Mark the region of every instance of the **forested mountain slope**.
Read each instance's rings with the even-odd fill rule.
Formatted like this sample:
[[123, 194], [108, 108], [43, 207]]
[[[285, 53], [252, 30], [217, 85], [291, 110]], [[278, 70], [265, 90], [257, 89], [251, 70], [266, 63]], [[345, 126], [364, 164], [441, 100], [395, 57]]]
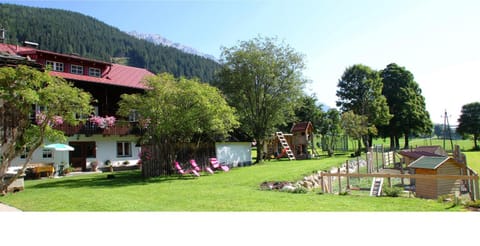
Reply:
[[213, 81], [215, 70], [220, 66], [217, 62], [200, 56], [189, 54], [174, 48], [154, 44], [150, 42], [136, 38], [96, 19], [76, 12], [62, 10], [30, 7], [8, 4], [0, 4], [0, 27], [7, 29], [6, 42], [12, 44], [21, 44], [24, 40], [38, 43], [40, 49], [69, 54], [74, 53], [87, 57], [111, 62], [126, 61], [126, 65], [145, 68], [155, 73], [168, 72], [176, 76], [197, 77], [206, 82]]

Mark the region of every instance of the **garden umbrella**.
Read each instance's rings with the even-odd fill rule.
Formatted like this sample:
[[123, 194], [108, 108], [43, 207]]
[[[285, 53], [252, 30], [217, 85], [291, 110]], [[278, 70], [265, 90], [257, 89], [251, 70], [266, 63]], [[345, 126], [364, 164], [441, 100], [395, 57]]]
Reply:
[[52, 149], [56, 151], [73, 151], [74, 149], [73, 147], [66, 144], [56, 143], [52, 144], [50, 144], [43, 147], [46, 149]]
[[[66, 144], [58, 143], [53, 143], [55, 144], [50, 144], [43, 147], [46, 149], [51, 149], [55, 151], [64, 152], [68, 151], [72, 151], [75, 149], [71, 146]], [[65, 161], [65, 156], [66, 155], [62, 154], [62, 160], [61, 162], [63, 167], [64, 159]], [[59, 164], [55, 163], [55, 169], [58, 170], [58, 165]]]

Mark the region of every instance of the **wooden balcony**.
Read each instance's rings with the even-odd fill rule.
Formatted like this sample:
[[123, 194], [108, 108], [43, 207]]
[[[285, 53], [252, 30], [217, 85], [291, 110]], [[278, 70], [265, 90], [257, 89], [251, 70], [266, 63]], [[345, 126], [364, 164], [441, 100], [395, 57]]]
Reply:
[[89, 136], [100, 134], [104, 136], [115, 136], [136, 135], [140, 136], [145, 132], [138, 127], [138, 123], [135, 122], [117, 121], [114, 126], [106, 128], [101, 128], [96, 125], [89, 122], [83, 123], [79, 123], [78, 125], [74, 126], [66, 124], [54, 127], [55, 129], [63, 131], [66, 136], [72, 136], [78, 134], [83, 134]]

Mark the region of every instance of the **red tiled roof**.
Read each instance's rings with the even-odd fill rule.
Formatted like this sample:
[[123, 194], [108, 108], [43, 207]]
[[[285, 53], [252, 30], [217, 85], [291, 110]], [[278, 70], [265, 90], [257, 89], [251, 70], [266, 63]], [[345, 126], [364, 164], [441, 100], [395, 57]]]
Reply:
[[142, 82], [143, 79], [149, 76], [154, 76], [155, 74], [143, 68], [139, 68], [128, 66], [117, 64], [112, 64], [111, 71], [105, 75], [105, 78], [110, 79], [116, 83], [114, 84], [123, 86], [136, 88], [147, 89]]
[[14, 55], [18, 55], [19, 52], [23, 52], [27, 51], [36, 50], [33, 48], [20, 46], [16, 45], [8, 44], [0, 44], [0, 52], [3, 52], [8, 53]]
[[294, 124], [292, 127], [291, 132], [305, 131], [309, 128], [307, 127], [313, 127], [311, 123], [312, 122], [301, 122]]
[[144, 77], [149, 76], [153, 76], [154, 74], [145, 69], [116, 64], [112, 64], [110, 71], [102, 77], [103, 78], [84, 75], [80, 75], [63, 72], [53, 71], [50, 72], [51, 75], [73, 80], [113, 85], [133, 88], [146, 89], [143, 83], [141, 83]]
[[106, 65], [110, 67], [101, 78], [84, 75], [81, 75], [63, 72], [53, 71], [50, 72], [51, 75], [73, 80], [113, 85], [133, 88], [146, 89], [142, 82], [143, 79], [147, 76], [153, 76], [154, 74], [145, 69], [122, 65], [109, 63], [90, 59], [72, 55], [66, 55], [49, 51], [40, 50], [33, 48], [7, 44], [0, 44], [0, 52], [16, 55], [20, 54], [24, 55], [33, 54], [36, 52], [50, 54], [54, 54], [66, 57], [74, 58], [74, 59], [90, 61]]
[[92, 62], [104, 65], [111, 65], [111, 63], [103, 61], [97, 60], [79, 56], [77, 55], [64, 54], [50, 51], [35, 49], [31, 48], [28, 50], [22, 50], [17, 52], [17, 54], [25, 56], [28, 55], [40, 53], [52, 55], [79, 60]]

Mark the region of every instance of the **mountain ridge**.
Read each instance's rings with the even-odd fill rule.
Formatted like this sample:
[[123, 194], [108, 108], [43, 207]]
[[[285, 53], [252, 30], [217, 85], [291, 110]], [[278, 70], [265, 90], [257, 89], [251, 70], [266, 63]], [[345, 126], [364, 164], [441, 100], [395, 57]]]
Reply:
[[175, 48], [184, 52], [187, 53], [200, 56], [214, 61], [218, 61], [217, 60], [213, 55], [206, 54], [201, 52], [196, 49], [186, 45], [176, 42], [170, 40], [159, 34], [143, 33], [142, 33], [135, 31], [130, 31], [126, 33], [130, 35], [132, 35], [131, 36], [151, 42], [157, 45], [162, 45]]

